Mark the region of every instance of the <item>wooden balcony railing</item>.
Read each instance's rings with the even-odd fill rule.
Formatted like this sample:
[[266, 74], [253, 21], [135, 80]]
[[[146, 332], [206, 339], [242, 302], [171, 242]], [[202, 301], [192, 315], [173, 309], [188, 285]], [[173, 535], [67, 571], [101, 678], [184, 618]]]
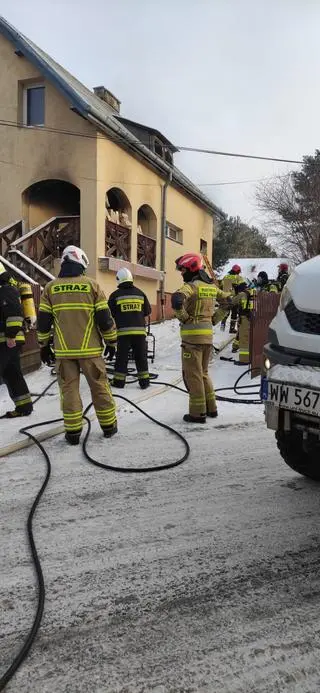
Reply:
[[33, 281], [42, 286], [45, 286], [50, 280], [54, 279], [54, 275], [36, 263], [27, 256], [20, 251], [16, 249], [10, 249], [9, 252], [8, 258], [15, 268], [19, 271], [19, 270], [26, 275], [28, 279]]
[[156, 268], [156, 240], [142, 234], [138, 234], [137, 239], [137, 260], [138, 264], [148, 267]]
[[60, 257], [63, 248], [70, 244], [80, 245], [80, 216], [59, 216], [53, 217], [39, 226], [13, 241], [10, 247], [11, 251], [19, 249], [23, 254], [28, 256], [36, 263], [49, 271], [53, 268], [54, 260]]
[[0, 254], [7, 258], [9, 248], [11, 244], [22, 236], [23, 230], [22, 224], [22, 220], [19, 220], [1, 229], [0, 230]]
[[112, 257], [123, 260], [130, 261], [131, 257], [131, 229], [112, 222], [106, 219], [105, 228], [105, 253], [107, 257]]

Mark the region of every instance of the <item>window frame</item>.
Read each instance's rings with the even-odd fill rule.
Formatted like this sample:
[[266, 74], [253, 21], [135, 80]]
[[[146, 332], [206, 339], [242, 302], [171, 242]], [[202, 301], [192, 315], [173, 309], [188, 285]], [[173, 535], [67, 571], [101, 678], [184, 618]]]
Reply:
[[[200, 254], [205, 255], [209, 254], [208, 253], [208, 243], [206, 239], [202, 238], [200, 238]], [[202, 248], [202, 245], [205, 244], [205, 252]]]
[[[32, 82], [31, 84], [26, 83], [22, 85], [22, 119], [24, 127], [44, 127], [45, 123], [45, 86], [44, 82]], [[34, 124], [28, 123], [28, 92], [34, 89], [38, 89], [41, 88], [44, 90], [43, 115], [43, 123], [39, 124]]]
[[[167, 239], [179, 244], [179, 245], [183, 245], [183, 229], [170, 222], [166, 222], [166, 237]], [[170, 234], [170, 229], [174, 232], [179, 235], [179, 237], [173, 238]]]

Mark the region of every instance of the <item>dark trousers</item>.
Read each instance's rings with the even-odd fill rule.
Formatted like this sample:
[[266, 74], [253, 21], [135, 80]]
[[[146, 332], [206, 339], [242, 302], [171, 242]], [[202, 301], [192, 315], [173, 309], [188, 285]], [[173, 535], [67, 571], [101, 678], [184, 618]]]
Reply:
[[231, 313], [230, 328], [231, 330], [235, 330], [237, 326], [237, 323], [239, 310], [238, 306], [233, 306]]
[[6, 385], [10, 396], [14, 403], [17, 411], [27, 413], [25, 414], [31, 413], [33, 407], [30, 394], [25, 380], [22, 373], [20, 363], [20, 347], [9, 348], [5, 343], [0, 343], [0, 376]]
[[221, 322], [222, 325], [225, 325], [228, 317], [231, 311], [230, 327], [230, 331], [236, 331], [238, 316], [238, 306], [233, 306], [231, 310], [225, 317]]
[[131, 335], [126, 336], [118, 336], [114, 378], [113, 383], [124, 386], [127, 373], [128, 360], [130, 349], [132, 349], [134, 361], [135, 361], [139, 382], [142, 383], [142, 381], [149, 380], [147, 353], [147, 346], [146, 337], [143, 335]]

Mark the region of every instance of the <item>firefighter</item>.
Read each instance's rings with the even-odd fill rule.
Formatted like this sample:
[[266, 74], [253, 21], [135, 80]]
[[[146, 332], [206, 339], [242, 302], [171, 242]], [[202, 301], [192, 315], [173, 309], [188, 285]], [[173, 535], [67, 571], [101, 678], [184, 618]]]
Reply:
[[230, 294], [224, 292], [215, 285], [205, 280], [200, 273], [202, 265], [201, 256], [190, 253], [180, 257], [177, 266], [183, 277], [184, 283], [182, 287], [172, 295], [171, 300], [172, 307], [180, 323], [180, 327], [182, 354], [182, 369], [184, 381], [189, 394], [189, 413], [183, 416], [183, 420], [192, 423], [205, 423], [207, 416], [214, 418], [218, 415], [214, 389], [208, 373], [209, 360], [212, 350], [213, 327], [212, 322], [217, 299], [229, 303]]
[[[150, 386], [147, 355], [146, 327], [145, 320], [151, 313], [151, 306], [145, 294], [133, 284], [133, 278], [131, 272], [126, 268], [121, 268], [116, 275], [118, 287], [109, 297], [109, 307], [117, 327], [117, 347], [114, 376], [112, 383], [113, 387], [121, 388], [125, 386], [129, 353], [131, 349], [136, 366], [139, 384], [142, 390]], [[114, 354], [109, 350], [109, 359]]]
[[7, 387], [9, 394], [15, 405], [15, 409], [4, 414], [1, 418], [12, 418], [31, 415], [33, 407], [29, 391], [21, 370], [20, 359], [20, 350], [25, 340], [23, 329], [23, 312], [18, 290], [10, 284], [11, 277], [2, 263], [0, 263], [0, 375]]
[[[199, 277], [204, 281], [211, 284], [214, 283], [214, 280], [212, 276], [211, 278], [202, 266], [199, 272]], [[182, 257], [186, 257], [186, 255], [189, 255], [190, 257], [194, 257], [194, 253], [188, 253], [190, 254], [185, 254], [184, 256], [180, 256], [175, 260], [176, 268], [177, 270], [179, 267], [179, 261], [180, 261]]]
[[60, 391], [65, 430], [65, 440], [72, 445], [78, 445], [82, 430], [82, 403], [79, 391], [80, 370], [82, 371], [89, 385], [96, 414], [105, 438], [109, 438], [117, 432], [117, 424], [115, 406], [109, 385], [102, 353], [104, 347], [103, 342], [113, 345], [116, 343], [116, 329], [104, 294], [96, 281], [84, 275], [89, 263], [87, 256], [80, 248], [70, 245], [65, 248], [62, 253], [59, 277], [49, 282], [44, 289], [39, 309], [38, 322], [38, 338], [41, 345], [41, 357], [43, 362], [51, 366], [51, 348], [50, 343], [51, 329], [53, 325], [54, 347], [56, 359], [56, 370]]
[[289, 268], [287, 263], [280, 263], [278, 267], [278, 271], [277, 282], [279, 289], [280, 293], [282, 291], [289, 277]]
[[278, 293], [279, 292], [279, 288], [276, 281], [272, 280], [269, 280], [268, 275], [265, 271], [260, 271], [257, 277], [257, 291], [260, 292]]
[[248, 287], [247, 283], [244, 281], [238, 285], [236, 289], [236, 299], [238, 303], [239, 313], [239, 324], [237, 333], [232, 345], [232, 352], [234, 353], [239, 351], [239, 364], [249, 364], [249, 352], [250, 330], [250, 322], [254, 306], [254, 300], [256, 293], [256, 289]]
[[[234, 264], [222, 281], [222, 288], [224, 292], [228, 292], [232, 291], [234, 296], [236, 293], [236, 287], [240, 284], [244, 282], [244, 278], [241, 275], [241, 268], [238, 264]], [[232, 307], [231, 311], [231, 315], [229, 331], [230, 334], [237, 334], [237, 324], [239, 313], [239, 308], [237, 304]], [[225, 329], [227, 319], [229, 315], [230, 311], [228, 311], [224, 316], [221, 322], [221, 330]]]

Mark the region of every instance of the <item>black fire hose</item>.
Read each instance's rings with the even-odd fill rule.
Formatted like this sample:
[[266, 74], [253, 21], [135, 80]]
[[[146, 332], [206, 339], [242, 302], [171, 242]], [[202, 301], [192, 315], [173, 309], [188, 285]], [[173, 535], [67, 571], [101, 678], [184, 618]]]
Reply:
[[[33, 503], [27, 519], [27, 532], [38, 583], [38, 600], [35, 617], [31, 628], [19, 652], [0, 680], [0, 691], [3, 691], [27, 656], [34, 642], [42, 620], [45, 598], [45, 587], [43, 574], [34, 539], [33, 530], [33, 522], [34, 514], [48, 484], [51, 473], [51, 463], [49, 455], [40, 441], [29, 431], [43, 425], [54, 424], [64, 420], [60, 418], [31, 425], [20, 429], [20, 433], [25, 435], [37, 445], [46, 460], [46, 475]], [[164, 471], [178, 466], [187, 460], [190, 454], [190, 448], [189, 444], [183, 435], [168, 425], [161, 422], [154, 418], [133, 402], [122, 395], [114, 394], [114, 398], [120, 398], [134, 407], [151, 421], [175, 436], [184, 444], [185, 452], [178, 460], [153, 467], [140, 467], [136, 468], [112, 466], [98, 461], [91, 457], [87, 450], [87, 445], [91, 429], [91, 422], [86, 415], [92, 406], [91, 402], [84, 411], [83, 416], [87, 423], [87, 431], [83, 440], [82, 449], [85, 457], [92, 464], [107, 470], [125, 474], [132, 473], [147, 473]], [[53, 380], [34, 401], [38, 401], [44, 395], [57, 380]]]
[[[232, 386], [215, 389], [216, 397], [216, 401], [221, 401], [238, 404], [253, 404], [257, 405], [262, 403], [260, 392], [260, 387], [254, 383], [245, 385], [239, 385], [239, 384], [243, 377], [251, 373], [253, 369], [249, 368], [240, 375]], [[156, 380], [158, 381], [151, 380], [149, 384], [160, 385], [165, 385], [184, 393], [188, 394], [187, 390], [176, 385]], [[234, 397], [228, 397], [217, 394], [219, 392], [233, 392], [236, 396]], [[247, 395], [249, 398], [243, 398], [242, 395]], [[257, 398], [253, 399], [251, 398], [255, 395]], [[245, 390], [245, 392], [241, 391]]]
[[[33, 535], [33, 522], [34, 514], [49, 481], [51, 473], [51, 464], [49, 456], [44, 447], [38, 439], [30, 433], [30, 430], [45, 425], [57, 423], [64, 420], [60, 418], [46, 421], [22, 428], [20, 432], [25, 435], [37, 445], [46, 460], [46, 473], [45, 478], [29, 512], [27, 523], [27, 531], [33, 560], [38, 580], [38, 602], [35, 617], [32, 626], [22, 647], [10, 666], [0, 680], [0, 691], [3, 691], [27, 656], [34, 642], [42, 620], [45, 598], [45, 587], [43, 574]], [[91, 430], [91, 420], [86, 416], [92, 406], [91, 402], [84, 411], [83, 416], [87, 423], [87, 430], [82, 445], [83, 454], [91, 464], [107, 470], [125, 474], [138, 473], [147, 473], [163, 471], [179, 466], [186, 461], [190, 454], [190, 448], [189, 444], [183, 435], [168, 425], [161, 422], [150, 415], [129, 399], [121, 395], [113, 393], [114, 397], [125, 401], [134, 407], [151, 421], [174, 435], [181, 440], [185, 448], [184, 455], [176, 461], [153, 467], [140, 467], [136, 468], [112, 466], [95, 460], [88, 452], [87, 446]], [[255, 384], [239, 385], [242, 378], [251, 372], [250, 368], [240, 375], [232, 387], [218, 388], [215, 393], [233, 391], [236, 397], [227, 397], [216, 394], [216, 400], [221, 401], [242, 404], [261, 404], [260, 392]], [[188, 394], [187, 390], [173, 384], [157, 380], [157, 374], [151, 374], [150, 384], [163, 385], [182, 392]], [[33, 403], [39, 401], [55, 383], [56, 378], [37, 396]], [[239, 397], [244, 389], [244, 394], [250, 396], [259, 395], [259, 399], [246, 399]], [[137, 373], [130, 371], [133, 380], [129, 381], [133, 383], [137, 381]]]

